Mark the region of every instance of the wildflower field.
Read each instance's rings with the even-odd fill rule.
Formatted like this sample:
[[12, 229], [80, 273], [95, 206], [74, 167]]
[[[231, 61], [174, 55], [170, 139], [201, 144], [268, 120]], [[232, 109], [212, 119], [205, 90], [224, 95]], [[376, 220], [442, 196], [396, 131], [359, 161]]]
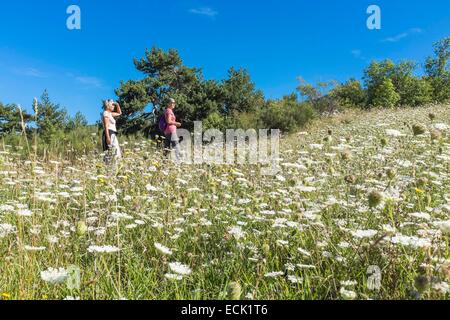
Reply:
[[0, 299], [419, 299], [448, 299], [450, 295], [450, 106], [445, 105], [420, 108], [348, 113], [316, 121], [303, 131], [282, 138], [279, 175], [262, 177], [258, 165], [173, 165], [165, 162], [157, 145], [149, 140], [124, 142], [124, 157], [117, 170], [105, 167], [102, 156], [95, 150], [73, 162], [47, 153], [45, 160], [33, 154], [33, 141], [29, 141], [31, 153], [26, 157], [14, 146], [0, 144]]

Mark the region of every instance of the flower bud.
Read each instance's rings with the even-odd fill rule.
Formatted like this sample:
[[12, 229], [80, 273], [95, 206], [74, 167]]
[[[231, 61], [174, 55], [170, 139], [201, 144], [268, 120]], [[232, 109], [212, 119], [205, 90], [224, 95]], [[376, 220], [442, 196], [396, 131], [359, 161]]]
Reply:
[[86, 233], [88, 229], [86, 223], [83, 221], [79, 221], [77, 224], [77, 234], [80, 236], [84, 236]]
[[421, 124], [414, 124], [412, 127], [413, 132], [415, 136], [418, 136], [424, 134], [427, 130], [425, 126]]
[[383, 195], [380, 192], [376, 191], [373, 191], [369, 193], [368, 197], [369, 207], [373, 208], [379, 206], [383, 199]]
[[241, 285], [237, 282], [231, 282], [228, 286], [227, 294], [227, 298], [230, 300], [239, 300], [241, 299], [242, 291]]

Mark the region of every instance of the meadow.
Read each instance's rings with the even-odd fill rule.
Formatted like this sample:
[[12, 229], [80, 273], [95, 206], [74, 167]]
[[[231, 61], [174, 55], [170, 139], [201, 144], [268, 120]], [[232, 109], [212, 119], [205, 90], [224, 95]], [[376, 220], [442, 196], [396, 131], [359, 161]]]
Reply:
[[[275, 176], [262, 176], [256, 165], [174, 165], [164, 159], [155, 141], [136, 139], [122, 142], [124, 157], [117, 167], [105, 167], [101, 154], [96, 148], [76, 157], [47, 152], [44, 157], [34, 153], [33, 141], [29, 141], [29, 152], [23, 139], [21, 149], [0, 141], [0, 299], [373, 299], [448, 299], [450, 295], [450, 110], [449, 105], [390, 110], [354, 111], [315, 121], [300, 132], [285, 136], [281, 140], [280, 173]], [[91, 136], [95, 143], [100, 137]]]

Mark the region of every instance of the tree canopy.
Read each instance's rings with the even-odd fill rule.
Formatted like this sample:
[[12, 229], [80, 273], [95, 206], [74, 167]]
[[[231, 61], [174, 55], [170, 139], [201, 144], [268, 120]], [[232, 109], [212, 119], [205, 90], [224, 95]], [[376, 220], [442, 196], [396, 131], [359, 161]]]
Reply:
[[[265, 102], [262, 92], [256, 90], [255, 86], [246, 70], [231, 68], [228, 72], [228, 78], [222, 81], [210, 80], [205, 80], [200, 69], [185, 66], [177, 50], [172, 49], [165, 51], [155, 47], [146, 51], [144, 58], [134, 60], [135, 68], [143, 74], [143, 78], [139, 80], [130, 80], [122, 83], [116, 92], [123, 109], [123, 116], [119, 123], [124, 131], [130, 133], [146, 130], [156, 129], [155, 118], [159, 116], [163, 110], [168, 97], [174, 98], [177, 102], [177, 114], [183, 122], [185, 128], [192, 128], [194, 121], [207, 119], [213, 115], [220, 115], [220, 117], [228, 117], [243, 112], [256, 111]], [[151, 106], [152, 112], [144, 109], [147, 105]]]

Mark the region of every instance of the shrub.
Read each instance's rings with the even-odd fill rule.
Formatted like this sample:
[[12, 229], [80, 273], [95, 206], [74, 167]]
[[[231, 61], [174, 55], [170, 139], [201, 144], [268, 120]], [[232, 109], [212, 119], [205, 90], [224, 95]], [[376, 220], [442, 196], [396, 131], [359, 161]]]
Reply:
[[378, 85], [372, 88], [372, 99], [371, 106], [376, 107], [393, 108], [397, 106], [400, 100], [400, 96], [396, 91], [391, 79], [386, 78]]
[[366, 104], [367, 96], [366, 92], [361, 85], [360, 81], [352, 79], [344, 83], [337, 86], [330, 92], [330, 96], [334, 97], [337, 101], [340, 106], [344, 108], [364, 108]]
[[400, 99], [400, 104], [406, 106], [410, 106], [415, 107], [419, 106], [424, 105], [432, 101], [432, 94], [433, 90], [430, 82], [424, 79], [420, 79], [413, 77], [407, 77], [404, 82], [405, 84], [403, 92], [400, 95], [401, 101]]
[[428, 82], [432, 88], [432, 97], [433, 101], [440, 102], [440, 103], [449, 101], [450, 99], [450, 74], [447, 75], [439, 78], [438, 77], [432, 78], [428, 78]]
[[[416, 67], [416, 63], [409, 61], [403, 61], [397, 64], [390, 60], [386, 60], [381, 62], [372, 62], [365, 71], [364, 79], [368, 89], [368, 105], [373, 106], [390, 107], [399, 105], [408, 106], [419, 106], [431, 102], [432, 98], [432, 89], [430, 83], [424, 80], [418, 78], [413, 74]], [[397, 93], [399, 99], [398, 100], [388, 87], [392, 87], [386, 80], [391, 80], [393, 91]]]
[[300, 103], [295, 95], [283, 97], [281, 100], [269, 101], [261, 112], [261, 121], [264, 128], [271, 129], [279, 129], [283, 132], [291, 132], [306, 125], [309, 121], [313, 119], [316, 113], [314, 108], [308, 103]]
[[205, 120], [203, 122], [203, 128], [204, 130], [213, 129], [223, 130], [225, 126], [225, 119], [223, 116], [216, 112], [209, 114]]

